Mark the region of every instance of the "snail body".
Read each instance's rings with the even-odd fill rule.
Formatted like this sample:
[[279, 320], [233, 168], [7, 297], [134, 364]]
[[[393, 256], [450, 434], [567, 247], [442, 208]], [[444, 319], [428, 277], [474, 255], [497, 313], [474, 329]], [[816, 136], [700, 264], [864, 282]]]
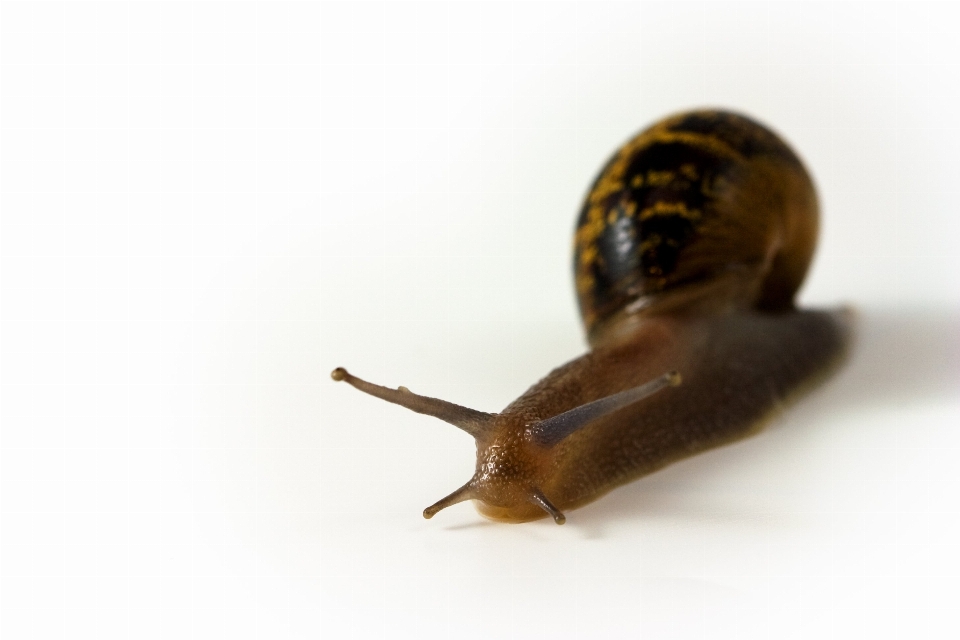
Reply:
[[813, 184], [799, 159], [776, 135], [747, 117], [720, 111], [694, 111], [662, 120], [623, 145], [605, 166], [588, 193], [579, 218], [574, 244], [575, 285], [591, 351], [553, 371], [498, 414], [481, 412], [399, 389], [380, 388], [337, 368], [332, 375], [372, 395], [445, 420], [474, 436], [478, 451], [475, 473], [465, 485], [423, 512], [428, 518], [447, 506], [472, 498], [483, 516], [518, 523], [551, 515], [558, 524], [566, 521], [562, 511], [584, 505], [612, 489], [681, 458], [751, 435], [772, 411], [830, 370], [840, 359], [850, 338], [848, 311], [806, 311], [795, 308], [793, 300], [812, 258], [817, 232], [818, 210]]

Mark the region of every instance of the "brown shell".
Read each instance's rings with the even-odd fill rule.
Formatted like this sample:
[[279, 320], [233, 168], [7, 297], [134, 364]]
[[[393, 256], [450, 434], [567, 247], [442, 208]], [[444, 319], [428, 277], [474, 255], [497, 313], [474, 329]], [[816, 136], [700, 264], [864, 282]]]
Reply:
[[622, 146], [601, 172], [587, 195], [576, 227], [574, 265], [576, 286], [582, 316], [592, 343], [596, 345], [623, 316], [651, 315], [695, 305], [773, 310], [788, 309], [810, 263], [816, 239], [818, 223], [817, 201], [812, 181], [795, 153], [773, 132], [745, 116], [719, 111], [695, 111], [672, 116], [650, 127]]

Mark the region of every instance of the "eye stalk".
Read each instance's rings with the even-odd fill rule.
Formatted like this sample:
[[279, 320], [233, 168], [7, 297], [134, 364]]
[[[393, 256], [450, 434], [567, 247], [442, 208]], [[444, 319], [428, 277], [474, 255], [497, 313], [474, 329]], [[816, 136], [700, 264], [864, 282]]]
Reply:
[[543, 447], [552, 447], [570, 435], [595, 421], [620, 409], [644, 399], [667, 387], [679, 385], [682, 380], [679, 372], [671, 371], [645, 384], [580, 406], [535, 424], [531, 429], [531, 439]]
[[489, 433], [495, 415], [475, 410], [438, 399], [417, 395], [402, 385], [395, 390], [368, 382], [352, 375], [344, 368], [338, 367], [331, 372], [331, 378], [336, 381], [344, 381], [363, 392], [386, 401], [399, 405], [419, 413], [436, 417], [463, 430], [476, 438], [480, 438]]

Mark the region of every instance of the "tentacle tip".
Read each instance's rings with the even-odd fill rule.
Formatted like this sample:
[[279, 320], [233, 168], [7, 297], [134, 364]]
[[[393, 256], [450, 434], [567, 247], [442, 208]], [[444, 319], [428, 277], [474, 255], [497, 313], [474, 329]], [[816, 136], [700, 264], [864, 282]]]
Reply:
[[346, 379], [349, 374], [345, 368], [341, 367], [338, 367], [331, 372], [331, 378], [335, 381], [342, 381]]
[[563, 525], [566, 521], [564, 514], [560, 513], [558, 513], [553, 516], [555, 521], [557, 525]]
[[676, 371], [671, 371], [666, 374], [667, 378], [667, 381], [670, 386], [679, 386], [682, 382], [682, 377], [680, 373]]
[[435, 506], [424, 508], [423, 513], [423, 517], [428, 520], [435, 516], [441, 509], [435, 507]]

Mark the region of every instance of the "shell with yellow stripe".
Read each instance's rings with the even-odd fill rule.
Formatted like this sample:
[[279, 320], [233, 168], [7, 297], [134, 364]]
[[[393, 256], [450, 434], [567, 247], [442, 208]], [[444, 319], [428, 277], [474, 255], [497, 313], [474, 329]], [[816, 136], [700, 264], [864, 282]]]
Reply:
[[646, 316], [669, 312], [755, 308], [772, 311], [789, 310], [812, 257], [818, 226], [818, 205], [812, 181], [795, 153], [773, 132], [745, 116], [723, 111], [693, 111], [665, 118], [623, 145], [605, 166], [588, 193], [579, 218], [575, 238], [574, 271], [580, 308], [592, 345], [600, 344]]

